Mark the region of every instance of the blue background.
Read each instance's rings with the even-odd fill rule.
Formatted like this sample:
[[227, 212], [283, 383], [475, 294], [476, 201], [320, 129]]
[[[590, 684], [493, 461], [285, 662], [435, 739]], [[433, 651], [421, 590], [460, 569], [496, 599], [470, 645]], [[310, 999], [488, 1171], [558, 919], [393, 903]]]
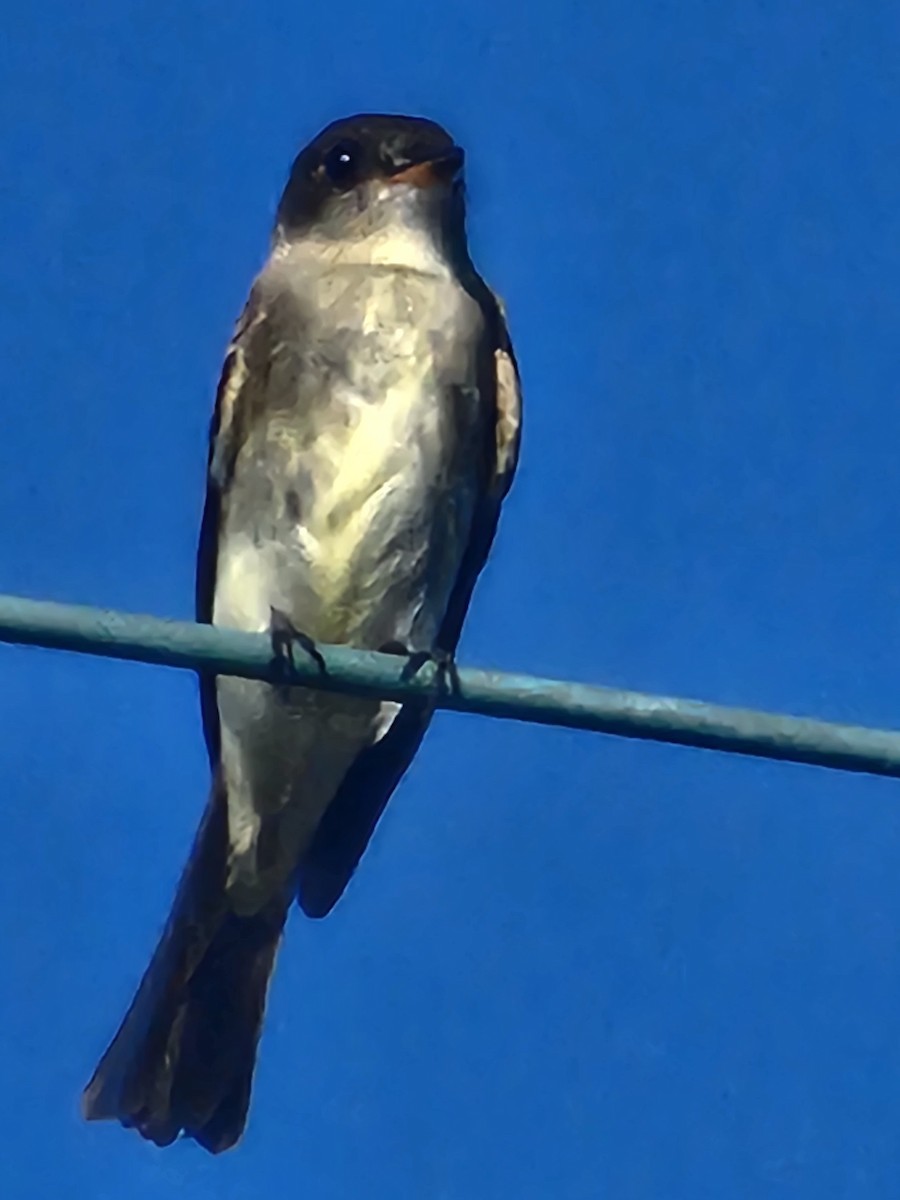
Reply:
[[[880, 725], [900, 725], [900, 487], [898, 481], [900, 346], [900, 10], [831, 0], [511, 3], [333, 5], [49, 0], [41, 6], [5, 5], [0, 53], [0, 357], [0, 590], [189, 617], [207, 425], [223, 347], [266, 246], [272, 210], [294, 150], [328, 120], [362, 109], [422, 112], [445, 122], [468, 148], [472, 243], [479, 266], [506, 299], [526, 387], [527, 425], [521, 469], [466, 631], [462, 661]], [[205, 795], [206, 769], [193, 678], [173, 671], [7, 648], [2, 649], [0, 1107], [4, 1192], [14, 1198], [216, 1197], [560, 1198], [895, 1197], [900, 1193], [900, 798], [898, 783], [473, 718], [439, 718], [342, 904], [319, 925], [292, 917], [271, 996], [248, 1131], [239, 1149], [215, 1160], [189, 1142], [161, 1152], [115, 1126], [81, 1124], [77, 1097], [132, 994], [164, 916]]]

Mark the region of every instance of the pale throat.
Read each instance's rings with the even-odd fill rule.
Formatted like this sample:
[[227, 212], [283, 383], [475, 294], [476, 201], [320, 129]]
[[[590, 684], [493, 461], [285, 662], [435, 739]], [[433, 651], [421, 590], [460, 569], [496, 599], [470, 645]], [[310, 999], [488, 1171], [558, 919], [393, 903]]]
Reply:
[[355, 220], [351, 217], [337, 235], [324, 226], [307, 231], [297, 239], [283, 239], [276, 243], [275, 256], [296, 262], [306, 260], [322, 269], [349, 267], [391, 268], [435, 275], [448, 275], [452, 269], [440, 246], [439, 223], [435, 207], [438, 197], [429, 195], [425, 189], [408, 184], [393, 184], [377, 181], [367, 186], [366, 206]]

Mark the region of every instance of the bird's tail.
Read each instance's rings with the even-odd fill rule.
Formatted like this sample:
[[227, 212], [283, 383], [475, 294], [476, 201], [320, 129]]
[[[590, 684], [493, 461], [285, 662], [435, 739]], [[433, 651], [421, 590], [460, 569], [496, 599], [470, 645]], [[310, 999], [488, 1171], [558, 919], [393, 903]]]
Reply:
[[228, 904], [225, 889], [228, 854], [227, 803], [224, 787], [216, 781], [189, 860], [179, 886], [170, 918], [130, 1008], [83, 1094], [82, 1111], [87, 1119], [117, 1119], [158, 1145], [170, 1144], [182, 1130], [214, 1154], [228, 1148], [239, 1139], [244, 1128], [268, 985], [289, 904], [288, 894], [279, 895], [253, 916], [238, 916]]

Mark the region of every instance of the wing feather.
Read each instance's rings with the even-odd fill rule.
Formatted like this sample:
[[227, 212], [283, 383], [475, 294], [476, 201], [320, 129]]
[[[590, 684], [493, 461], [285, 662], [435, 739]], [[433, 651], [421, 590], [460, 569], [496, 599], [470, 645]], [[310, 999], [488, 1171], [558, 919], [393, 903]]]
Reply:
[[[219, 535], [222, 513], [222, 498], [230, 481], [246, 424], [263, 395], [268, 372], [266, 367], [270, 340], [266, 311], [254, 289], [237, 323], [226, 353], [217, 389], [209, 436], [207, 487], [197, 553], [195, 600], [196, 619], [200, 623], [212, 623]], [[218, 762], [220, 743], [219, 720], [214, 676], [202, 673], [199, 678], [202, 722], [209, 757], [213, 766]]]

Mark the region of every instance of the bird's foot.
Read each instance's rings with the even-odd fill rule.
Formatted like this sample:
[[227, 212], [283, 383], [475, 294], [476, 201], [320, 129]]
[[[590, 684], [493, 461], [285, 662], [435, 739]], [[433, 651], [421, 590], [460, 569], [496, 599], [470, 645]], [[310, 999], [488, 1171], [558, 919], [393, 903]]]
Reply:
[[401, 656], [407, 659], [401, 672], [401, 679], [406, 682], [414, 678], [429, 662], [436, 667], [436, 680], [439, 690], [443, 693], [459, 691], [459, 680], [456, 665], [450, 653], [437, 647], [430, 650], [411, 650], [400, 641], [390, 641], [379, 648], [381, 652]]
[[[307, 634], [297, 629], [287, 614], [271, 606], [270, 611], [270, 636], [274, 662], [280, 665], [282, 671], [286, 674], [295, 667], [294, 654], [294, 646], [299, 646], [317, 666], [319, 673], [324, 675], [327, 671], [325, 660], [313, 639]], [[279, 690], [283, 698], [287, 695], [288, 684], [280, 685]]]

